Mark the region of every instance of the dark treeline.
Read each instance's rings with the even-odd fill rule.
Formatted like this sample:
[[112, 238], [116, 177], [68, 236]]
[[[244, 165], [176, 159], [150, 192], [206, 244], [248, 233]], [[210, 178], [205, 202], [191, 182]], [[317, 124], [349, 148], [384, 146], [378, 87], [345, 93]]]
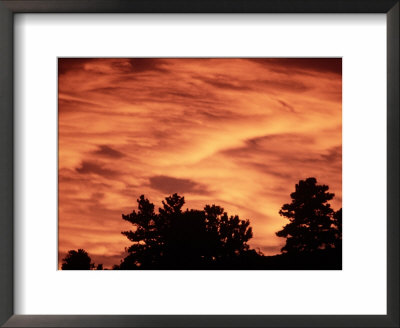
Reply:
[[[154, 205], [142, 195], [138, 200], [138, 210], [121, 217], [133, 225], [134, 229], [122, 232], [133, 244], [127, 249], [128, 255], [118, 264], [114, 265], [113, 270], [158, 269], [251, 269], [274, 270], [299, 269], [342, 269], [342, 210], [334, 211], [329, 203], [335, 195], [328, 192], [329, 186], [319, 185], [314, 177], [299, 181], [291, 195], [291, 203], [284, 204], [278, 214], [290, 220], [276, 235], [286, 239], [286, 243], [281, 250], [281, 254], [273, 256], [264, 256], [261, 252], [250, 248], [248, 242], [253, 235], [249, 220], [242, 220], [237, 216], [229, 216], [221, 207], [214, 205], [206, 205], [203, 210], [182, 210], [185, 200], [177, 194], [167, 197], [156, 214]], [[62, 264], [62, 270], [103, 269], [101, 264], [95, 265], [86, 251], [80, 249], [69, 251]]]

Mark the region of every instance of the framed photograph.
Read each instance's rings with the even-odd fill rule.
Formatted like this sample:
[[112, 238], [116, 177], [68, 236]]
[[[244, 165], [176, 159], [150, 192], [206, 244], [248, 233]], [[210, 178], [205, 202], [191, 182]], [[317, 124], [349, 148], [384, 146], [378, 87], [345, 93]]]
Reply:
[[201, 2], [115, 1], [0, 1], [1, 123], [0, 324], [6, 327], [102, 327], [109, 326], [130, 327], [171, 326], [184, 327], [399, 327], [399, 94], [399, 1], [264, 1]]

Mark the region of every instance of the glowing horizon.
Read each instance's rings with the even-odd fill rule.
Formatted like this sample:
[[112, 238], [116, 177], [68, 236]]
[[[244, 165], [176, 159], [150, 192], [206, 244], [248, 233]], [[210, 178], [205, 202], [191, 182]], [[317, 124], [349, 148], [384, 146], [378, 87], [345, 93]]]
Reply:
[[274, 235], [288, 221], [278, 214], [280, 207], [290, 201], [290, 194], [300, 179], [316, 177], [319, 184], [327, 184], [336, 196], [331, 203], [335, 210], [341, 209], [342, 183], [342, 78], [340, 58], [320, 59], [252, 59], [248, 58], [210, 59], [195, 58], [155, 59], [114, 58], [100, 59], [65, 59], [59, 60], [59, 263], [68, 250], [82, 248], [86, 250], [96, 264], [102, 263], [106, 267], [118, 264], [130, 242], [121, 232], [133, 228], [120, 217], [137, 208], [136, 199], [143, 194], [158, 208], [165, 197], [175, 192], [185, 197], [185, 208], [201, 209], [207, 204], [220, 205], [231, 215], [250, 220], [254, 235], [249, 244], [267, 255], [278, 254], [285, 240]]

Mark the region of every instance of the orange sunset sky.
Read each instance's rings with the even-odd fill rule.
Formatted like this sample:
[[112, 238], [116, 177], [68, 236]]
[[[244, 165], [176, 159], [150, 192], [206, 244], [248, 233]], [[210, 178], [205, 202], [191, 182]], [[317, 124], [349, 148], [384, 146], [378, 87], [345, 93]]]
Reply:
[[298, 180], [313, 176], [321, 183], [328, 184], [336, 196], [331, 203], [335, 211], [341, 207], [342, 166], [342, 59], [298, 59], [294, 58], [276, 59], [202, 59], [139, 59], [121, 58], [91, 59], [59, 59], [59, 246], [59, 263], [68, 250], [82, 248], [86, 250], [96, 264], [103, 263], [106, 268], [118, 263], [126, 255], [123, 250], [132, 243], [120, 232], [134, 228], [120, 216], [138, 208], [136, 200], [142, 193], [159, 208], [163, 198], [175, 192], [185, 196], [185, 208], [202, 209], [206, 203], [220, 205], [231, 215], [238, 214], [241, 219], [249, 219], [254, 233], [249, 245], [260, 250], [266, 255], [278, 254], [285, 241], [274, 234], [289, 222], [278, 214], [280, 207], [290, 201], [290, 194]]

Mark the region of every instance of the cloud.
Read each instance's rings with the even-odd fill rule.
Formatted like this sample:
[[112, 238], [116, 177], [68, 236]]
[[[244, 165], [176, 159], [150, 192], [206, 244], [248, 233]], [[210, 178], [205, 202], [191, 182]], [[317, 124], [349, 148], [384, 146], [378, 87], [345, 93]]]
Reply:
[[102, 106], [97, 104], [90, 102], [82, 100], [70, 99], [65, 99], [60, 95], [59, 94], [58, 107], [59, 113], [62, 113], [67, 111], [72, 112], [76, 111], [76, 108], [81, 108], [82, 111], [87, 111], [90, 109], [97, 109]]
[[243, 165], [247, 165], [263, 173], [267, 173], [280, 177], [290, 178], [293, 175], [287, 173], [294, 168], [290, 165], [294, 164], [299, 167], [315, 167], [315, 171], [324, 168], [328, 168], [333, 169], [340, 165], [342, 160], [342, 145], [337, 145], [326, 148], [317, 149], [315, 146], [317, 138], [311, 135], [289, 133], [262, 136], [245, 140], [244, 146], [226, 149], [220, 152], [234, 160], [239, 160]]
[[131, 58], [130, 60], [129, 58], [130, 68], [130, 72], [139, 73], [152, 71], [155, 72], [166, 72], [168, 71], [164, 68], [165, 64], [164, 60], [160, 59], [148, 58]]
[[261, 79], [263, 80], [258, 80], [253, 83], [256, 85], [262, 88], [268, 87], [271, 90], [275, 92], [278, 91], [284, 91], [292, 93], [304, 92], [309, 90], [313, 88], [312, 87], [301, 82], [290, 79]]
[[[154, 72], [165, 72], [169, 71], [165, 67], [165, 63], [163, 60], [151, 58], [78, 58], [59, 58], [58, 63], [58, 71], [60, 76], [72, 71], [76, 72], [89, 71], [95, 74], [120, 74], [124, 75], [133, 73]], [[129, 81], [135, 78], [129, 75]]]
[[59, 58], [58, 61], [58, 71], [59, 75], [62, 75], [67, 73], [71, 71], [77, 71], [82, 70], [85, 64], [93, 61], [93, 59], [89, 58]]
[[[288, 160], [297, 154], [301, 154], [302, 158], [304, 150], [299, 149], [297, 145], [310, 145], [314, 143], [314, 138], [303, 134], [287, 133], [280, 134], [274, 134], [261, 136], [244, 140], [243, 146], [225, 149], [220, 152], [225, 155], [234, 158], [251, 159], [253, 154], [255, 156], [261, 156], [264, 160], [266, 157], [273, 158], [273, 155], [282, 155]], [[278, 167], [275, 169], [279, 170], [281, 168]], [[285, 158], [281, 159], [285, 161]]]
[[81, 166], [82, 167], [76, 168], [77, 172], [81, 174], [95, 174], [106, 177], [113, 177], [120, 174], [119, 173], [119, 172], [105, 168], [102, 166], [96, 163], [89, 161], [82, 161]]
[[189, 179], [183, 179], [166, 176], [160, 175], [158, 176], [154, 176], [149, 178], [150, 187], [166, 194], [180, 193], [181, 194], [187, 193], [200, 194], [207, 194], [208, 192], [207, 188], [203, 185]]
[[332, 73], [338, 75], [342, 74], [342, 58], [253, 58], [248, 60], [261, 65], [266, 66], [276, 72], [285, 73], [285, 72], [289, 74], [294, 72], [298, 73], [299, 72], [328, 73]]
[[121, 158], [125, 156], [122, 152], [116, 150], [106, 145], [99, 145], [97, 150], [93, 152], [93, 154], [105, 157], [112, 158]]
[[225, 90], [234, 91], [259, 91], [268, 87], [268, 90], [278, 91], [281, 90], [285, 90], [291, 92], [304, 92], [310, 89], [310, 87], [303, 83], [299, 81], [293, 80], [292, 78], [280, 79], [250, 79], [246, 80], [242, 79], [233, 79], [228, 76], [221, 75], [217, 75], [211, 78], [197, 78], [205, 83], [217, 88]]
[[322, 154], [321, 156], [322, 160], [323, 160], [329, 163], [336, 162], [340, 162], [341, 164], [342, 158], [342, 146], [340, 145], [341, 146], [336, 146], [331, 148], [327, 150], [327, 154]]
[[232, 90], [239, 91], [241, 90], [244, 91], [250, 90], [253, 89], [245, 84], [232, 81], [228, 76], [220, 75], [218, 75], [212, 78], [201, 78], [200, 80], [212, 86], [222, 89]]
[[282, 178], [286, 179], [291, 178], [291, 174], [289, 172], [285, 172], [281, 170], [278, 169], [280, 168], [275, 166], [277, 165], [269, 165], [262, 163], [257, 163], [251, 162], [250, 164], [249, 162], [249, 167], [253, 168], [259, 172], [275, 176], [275, 177]]
[[287, 109], [289, 111], [294, 113], [296, 112], [294, 108], [290, 105], [284, 101], [278, 99], [277, 101], [281, 104], [283, 108]]

